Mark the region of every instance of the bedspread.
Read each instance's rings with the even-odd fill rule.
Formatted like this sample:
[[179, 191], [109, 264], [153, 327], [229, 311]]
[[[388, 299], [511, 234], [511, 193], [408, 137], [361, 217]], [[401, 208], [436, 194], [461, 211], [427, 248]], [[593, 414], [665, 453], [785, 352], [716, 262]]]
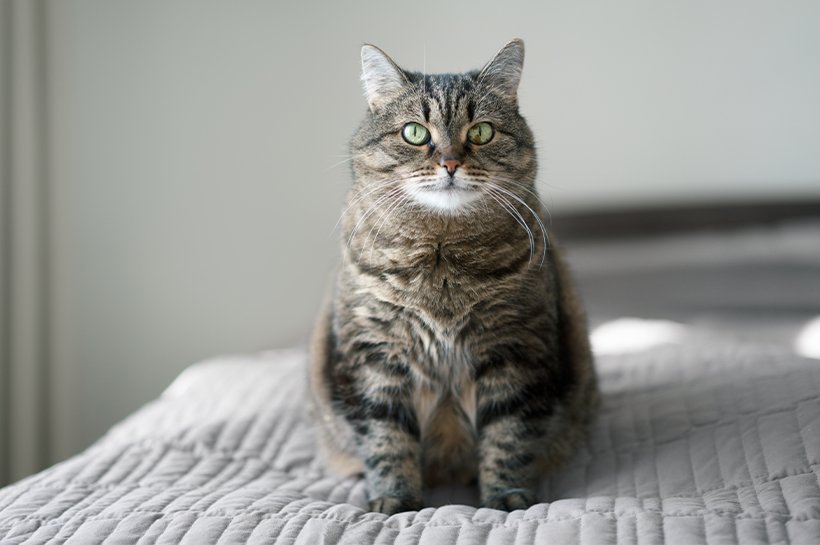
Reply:
[[820, 361], [801, 357], [779, 345], [716, 334], [690, 327], [659, 345], [636, 352], [598, 357], [604, 403], [587, 443], [568, 465], [541, 483], [539, 504], [512, 513], [475, 508], [477, 491], [468, 487], [430, 490], [424, 510], [389, 516], [366, 511], [367, 491], [363, 480], [330, 478], [318, 466], [306, 404], [306, 353], [298, 349], [220, 358], [191, 366], [156, 400], [124, 421], [84, 453], [0, 491], [0, 544], [190, 543], [405, 544], [606, 544], [625, 543], [657, 544], [820, 543]]

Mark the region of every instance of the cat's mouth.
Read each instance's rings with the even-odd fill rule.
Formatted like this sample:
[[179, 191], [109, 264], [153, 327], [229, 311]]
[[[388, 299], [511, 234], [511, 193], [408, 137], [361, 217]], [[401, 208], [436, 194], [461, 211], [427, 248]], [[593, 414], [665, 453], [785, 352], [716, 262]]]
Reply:
[[438, 180], [434, 183], [426, 183], [409, 188], [408, 192], [415, 201], [427, 207], [440, 211], [451, 213], [464, 211], [470, 203], [482, 196], [477, 189], [454, 178]]
[[451, 180], [444, 182], [440, 183], [439, 185], [432, 188], [433, 191], [473, 191], [473, 189], [469, 187], [455, 181], [451, 179]]

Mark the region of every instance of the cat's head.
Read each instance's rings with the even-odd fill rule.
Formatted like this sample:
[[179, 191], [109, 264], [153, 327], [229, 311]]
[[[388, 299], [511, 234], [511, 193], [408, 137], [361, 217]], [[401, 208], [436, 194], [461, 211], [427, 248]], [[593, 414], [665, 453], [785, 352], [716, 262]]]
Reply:
[[358, 190], [387, 195], [445, 214], [457, 215], [476, 210], [483, 201], [496, 208], [532, 190], [536, 171], [536, 162], [532, 133], [518, 111], [517, 92], [524, 60], [524, 44], [517, 39], [508, 43], [480, 70], [457, 74], [425, 74], [403, 70], [382, 51], [371, 44], [362, 47], [362, 78], [369, 111], [351, 143], [353, 166]]

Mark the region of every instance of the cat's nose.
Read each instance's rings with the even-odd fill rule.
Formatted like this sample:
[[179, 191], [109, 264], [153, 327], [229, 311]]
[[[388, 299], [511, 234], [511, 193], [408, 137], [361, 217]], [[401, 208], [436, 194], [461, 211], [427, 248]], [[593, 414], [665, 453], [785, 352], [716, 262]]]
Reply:
[[463, 163], [459, 159], [446, 157], [443, 157], [440, 162], [441, 166], [445, 167], [451, 177], [455, 175], [456, 169]]

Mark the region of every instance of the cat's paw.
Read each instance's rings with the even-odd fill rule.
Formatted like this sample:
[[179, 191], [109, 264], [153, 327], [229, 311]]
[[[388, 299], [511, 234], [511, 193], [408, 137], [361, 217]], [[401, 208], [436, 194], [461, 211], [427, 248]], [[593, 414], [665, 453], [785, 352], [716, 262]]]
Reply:
[[422, 503], [420, 500], [410, 497], [382, 496], [369, 501], [369, 510], [390, 515], [401, 512], [408, 511], [416, 511], [422, 509]]
[[507, 511], [511, 511], [519, 509], [526, 509], [535, 503], [536, 499], [532, 493], [525, 490], [517, 489], [515, 490], [501, 492], [484, 499], [482, 502], [483, 507]]

